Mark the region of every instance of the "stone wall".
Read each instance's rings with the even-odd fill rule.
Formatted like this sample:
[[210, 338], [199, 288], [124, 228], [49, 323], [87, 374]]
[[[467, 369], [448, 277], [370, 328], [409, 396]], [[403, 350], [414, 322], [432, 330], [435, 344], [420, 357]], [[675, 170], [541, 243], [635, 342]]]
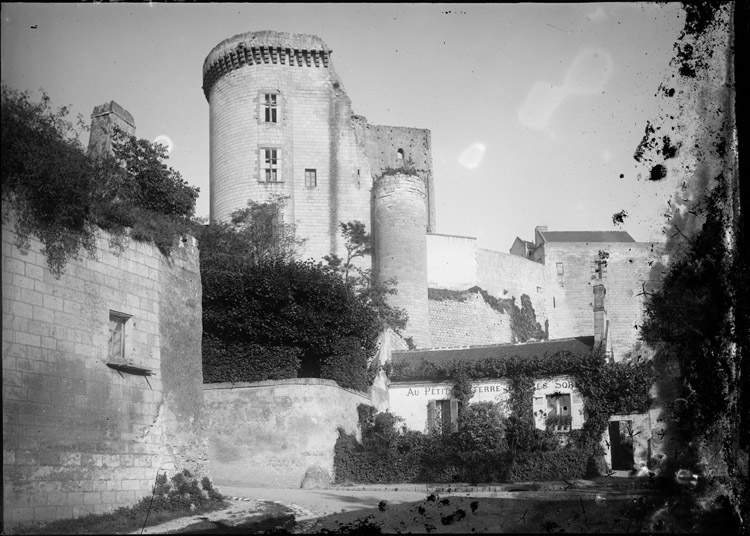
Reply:
[[[46, 521], [109, 511], [120, 506], [129, 506], [150, 493], [157, 473], [186, 468], [205, 475], [207, 448], [202, 434], [201, 291], [197, 249], [192, 239], [167, 259], [153, 246], [131, 241], [118, 256], [109, 251], [107, 237], [99, 239], [96, 259], [72, 260], [59, 280], [50, 275], [39, 241], [32, 239], [30, 251], [25, 256], [15, 247], [12, 223], [2, 231], [4, 526], [33, 521]], [[110, 312], [128, 316], [125, 325], [125, 360], [155, 372], [150, 378], [120, 373], [108, 367]]]
[[529, 296], [536, 314], [537, 321], [543, 326], [547, 317], [547, 311], [544, 297], [546, 289], [544, 266], [536, 262], [506, 253], [479, 248], [477, 252], [477, 285], [485, 290], [490, 294], [498, 298], [516, 298], [516, 305], [521, 308], [521, 297], [524, 293]]
[[[530, 297], [538, 322], [543, 326], [546, 319], [544, 268], [542, 264], [508, 254], [476, 247], [476, 238], [428, 233], [427, 239], [428, 279], [430, 288], [462, 291], [477, 286], [499, 299], [510, 299], [515, 297], [517, 306], [521, 308], [521, 296], [525, 294]], [[433, 345], [439, 347], [507, 343], [512, 342], [509, 315], [494, 310], [477, 294], [470, 294], [465, 301], [448, 299], [429, 301], [430, 327]]]
[[[545, 296], [550, 339], [590, 335], [594, 333], [593, 296], [593, 285], [603, 284], [606, 290], [604, 307], [609, 321], [609, 337], [616, 360], [621, 358], [635, 346], [643, 316], [643, 283], [648, 280], [651, 267], [649, 263], [659, 259], [660, 251], [657, 245], [649, 243], [545, 243], [544, 248], [545, 262], [543, 266], [547, 290]], [[598, 257], [600, 250], [609, 253], [606, 266], [601, 279], [594, 271], [594, 263]]]
[[453, 299], [437, 300], [429, 300], [428, 304], [429, 312], [429, 322], [432, 344], [434, 348], [507, 343], [512, 341], [510, 316], [495, 310], [487, 303], [479, 293], [466, 293], [466, 299], [462, 301]]
[[477, 255], [476, 238], [451, 235], [435, 234], [427, 234], [427, 259], [428, 283], [430, 288], [438, 288], [461, 291], [477, 285]]
[[319, 379], [290, 379], [250, 383], [224, 384], [208, 384], [203, 387], [208, 419], [211, 471], [216, 485], [235, 485], [299, 489], [308, 469], [320, 468], [332, 479], [333, 473], [334, 446], [338, 437], [338, 427], [343, 428], [347, 434], [359, 434], [357, 405], [370, 403], [370, 398], [364, 393], [341, 388], [334, 381]]

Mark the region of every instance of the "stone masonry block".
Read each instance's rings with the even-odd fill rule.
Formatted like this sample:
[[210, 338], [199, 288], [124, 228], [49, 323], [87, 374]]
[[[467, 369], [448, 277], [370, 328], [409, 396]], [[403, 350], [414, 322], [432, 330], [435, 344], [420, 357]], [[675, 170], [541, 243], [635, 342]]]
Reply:
[[26, 523], [34, 520], [34, 508], [30, 507], [18, 507], [11, 509], [11, 521], [14, 523]]
[[142, 489], [139, 480], [122, 480], [122, 487], [123, 491], [139, 491]]
[[88, 492], [84, 494], [84, 505], [90, 505], [101, 504], [101, 492]]
[[34, 520], [37, 522], [45, 522], [50, 521], [56, 519], [56, 507], [52, 506], [47, 506], [43, 507], [34, 507]]

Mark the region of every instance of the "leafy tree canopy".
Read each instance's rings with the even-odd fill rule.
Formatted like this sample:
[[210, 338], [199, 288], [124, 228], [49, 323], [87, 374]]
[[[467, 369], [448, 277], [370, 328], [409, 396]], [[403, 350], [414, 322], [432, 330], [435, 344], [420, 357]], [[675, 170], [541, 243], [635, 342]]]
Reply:
[[377, 321], [379, 329], [390, 328], [399, 334], [405, 328], [409, 317], [405, 310], [391, 306], [387, 301], [387, 296], [395, 294], [397, 290], [397, 281], [395, 277], [379, 283], [373, 279], [371, 269], [358, 267], [354, 261], [358, 258], [364, 258], [372, 254], [372, 238], [364, 223], [355, 220], [351, 222], [340, 222], [339, 226], [345, 240], [346, 260], [333, 253], [324, 257], [324, 262], [319, 265], [323, 270], [339, 275], [346, 283], [354, 289], [357, 295], [377, 311]]
[[[279, 217], [280, 206], [274, 201], [260, 205], [251, 202], [247, 208], [234, 213], [230, 222], [206, 225], [198, 234], [201, 252], [201, 271], [203, 287], [204, 377], [206, 381], [251, 381], [287, 377], [321, 377], [335, 380], [344, 387], [366, 390], [369, 384], [367, 361], [374, 354], [378, 330], [378, 311], [363, 295], [359, 294], [335, 272], [323, 269], [311, 260], [305, 261], [293, 259], [298, 242], [293, 236], [293, 229], [284, 227]], [[265, 377], [258, 377], [257, 370], [264, 370]]]

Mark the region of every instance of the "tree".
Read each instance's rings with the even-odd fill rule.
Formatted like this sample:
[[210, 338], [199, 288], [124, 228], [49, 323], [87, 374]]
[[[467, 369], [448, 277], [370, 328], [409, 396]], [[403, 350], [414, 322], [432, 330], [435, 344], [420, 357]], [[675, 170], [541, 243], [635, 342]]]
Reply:
[[[333, 379], [343, 386], [363, 390], [368, 388], [367, 363], [374, 353], [378, 329], [378, 311], [337, 274], [313, 262], [294, 259], [292, 253], [298, 241], [285, 231], [269, 230], [269, 219], [278, 222], [274, 216], [278, 211], [251, 203], [228, 223], [211, 224], [202, 228], [198, 235], [201, 252], [201, 271], [203, 290], [204, 367], [220, 367], [221, 374], [208, 370], [204, 376], [211, 381], [252, 381], [283, 377], [320, 377]], [[263, 370], [268, 377], [260, 377], [257, 370]]]
[[320, 268], [338, 275], [355, 290], [358, 295], [378, 312], [378, 325], [381, 330], [388, 327], [399, 333], [405, 328], [408, 320], [408, 315], [405, 310], [390, 306], [387, 301], [387, 296], [397, 293], [397, 281], [395, 277], [381, 283], [373, 281], [371, 269], [358, 267], [353, 261], [357, 258], [363, 258], [372, 254], [372, 239], [371, 234], [367, 232], [365, 224], [359, 221], [353, 221], [339, 224], [345, 243], [347, 254], [346, 261], [334, 253], [324, 257], [325, 263], [320, 264]]

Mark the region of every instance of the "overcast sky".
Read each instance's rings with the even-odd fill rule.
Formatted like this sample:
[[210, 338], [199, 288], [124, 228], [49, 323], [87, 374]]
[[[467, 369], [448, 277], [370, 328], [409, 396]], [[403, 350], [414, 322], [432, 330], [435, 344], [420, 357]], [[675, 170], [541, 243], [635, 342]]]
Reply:
[[[138, 136], [151, 140], [166, 135], [173, 145], [168, 162], [191, 184], [202, 188], [196, 213], [208, 216], [209, 176], [208, 105], [202, 92], [202, 62], [213, 47], [224, 39], [247, 31], [272, 30], [311, 34], [321, 37], [333, 52], [332, 61], [352, 102], [353, 111], [375, 124], [431, 129], [437, 203], [437, 232], [478, 237], [480, 246], [507, 252], [516, 236], [532, 240], [535, 225], [547, 225], [550, 230], [628, 230], [639, 242], [661, 237], [663, 207], [670, 192], [664, 185], [646, 180], [648, 169], [632, 158], [648, 120], [658, 116], [663, 99], [656, 97], [658, 86], [673, 76], [668, 64], [685, 18], [679, 4], [602, 3], [589, 4], [2, 4], [2, 82], [14, 88], [31, 91], [35, 101], [43, 88], [57, 105], [69, 105], [88, 119], [94, 106], [114, 100], [134, 115]], [[611, 214], [627, 209], [629, 215], [623, 226], [614, 227]]]

